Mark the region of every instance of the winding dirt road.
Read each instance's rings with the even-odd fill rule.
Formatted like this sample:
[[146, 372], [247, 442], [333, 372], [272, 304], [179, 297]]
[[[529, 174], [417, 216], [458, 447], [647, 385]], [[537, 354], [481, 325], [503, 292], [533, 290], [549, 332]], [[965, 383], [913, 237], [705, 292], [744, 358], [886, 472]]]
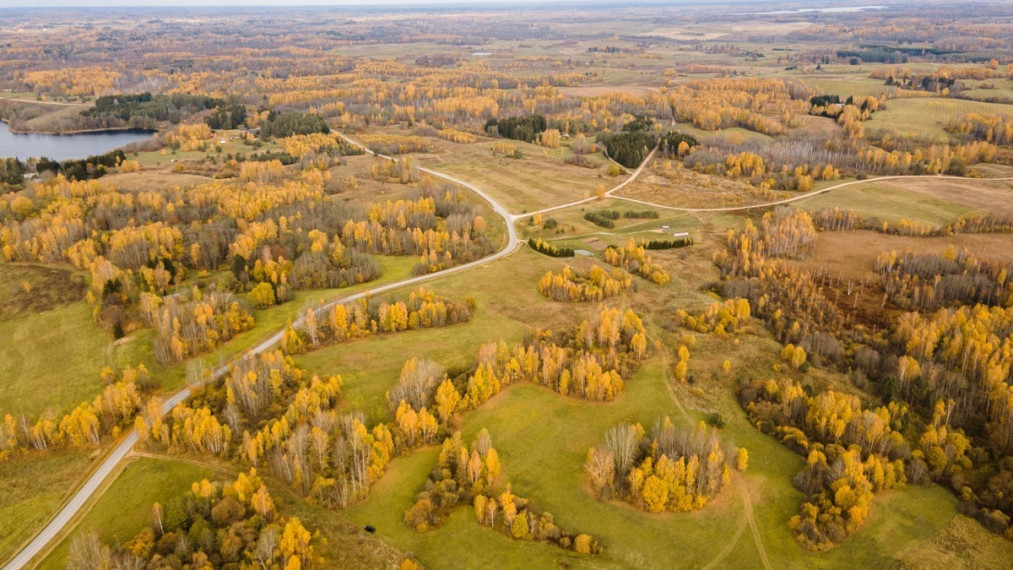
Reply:
[[[45, 550], [46, 546], [59, 535], [92, 497], [121, 461], [125, 459], [138, 440], [136, 431], [131, 429], [81, 486], [49, 521], [43, 529], [12, 559], [5, 564], [4, 570], [20, 570]], [[503, 248], [484, 258], [437, 272], [398, 281], [366, 291], [333, 299], [325, 307], [357, 300], [363, 297], [425, 282], [440, 277], [474, 268], [495, 261], [513, 253], [521, 243], [517, 235], [515, 222], [533, 215], [567, 208], [596, 200], [592, 197], [523, 214], [512, 214], [487, 193], [472, 184], [425, 167], [419, 167], [420, 171], [467, 188], [488, 202], [492, 209], [506, 221], [508, 241]], [[923, 176], [890, 176], [844, 183], [783, 200], [757, 205], [727, 208], [682, 208], [663, 205], [615, 195], [619, 191], [635, 180], [654, 156], [653, 150], [627, 179], [606, 192], [606, 196], [662, 209], [689, 212], [725, 212], [767, 207], [794, 202], [852, 185], [888, 180], [911, 178], [927, 178]], [[745, 521], [751, 530], [765, 568], [771, 567], [752, 516], [752, 503], [744, 484], [740, 481], [740, 489], [746, 509]], [[265, 352], [280, 343], [285, 330], [281, 330], [249, 350], [242, 358]], [[191, 388], [185, 387], [174, 394], [165, 401], [162, 408], [163, 415], [167, 414], [178, 404], [191, 396]], [[339, 133], [349, 143], [364, 149], [367, 153], [390, 160], [397, 160], [393, 157], [374, 153], [355, 140]], [[208, 381], [215, 381], [226, 373], [227, 367], [223, 366], [213, 371]], [[975, 179], [944, 177], [968, 181], [1007, 181], [1013, 178]], [[736, 538], [744, 531], [741, 527], [735, 533]], [[677, 406], [685, 412], [676, 399]], [[55, 105], [66, 103], [50, 102]]]
[[[12, 559], [5, 564], [3, 570], [19, 570], [27, 565], [47, 547], [66, 527], [112, 473], [120, 462], [124, 460], [138, 440], [136, 430], [131, 429], [81, 486], [49, 521], [43, 529]], [[522, 242], [518, 238], [514, 222], [522, 216], [512, 214], [486, 192], [472, 184], [428, 168], [420, 167], [420, 171], [451, 182], [472, 191], [486, 201], [506, 222], [508, 239], [506, 245], [495, 253], [478, 260], [432, 273], [402, 280], [361, 292], [336, 298], [324, 305], [327, 309], [336, 304], [354, 301], [367, 296], [413, 285], [487, 264], [513, 253]], [[281, 342], [285, 330], [280, 330], [273, 335], [249, 350], [242, 358], [246, 358], [265, 352]], [[185, 387], [174, 394], [163, 403], [162, 414], [166, 415], [178, 404], [188, 398], [192, 393], [190, 387]], [[397, 159], [373, 152], [360, 143], [339, 132], [342, 138], [372, 155], [389, 160]], [[207, 381], [217, 381], [227, 372], [227, 366], [222, 366], [214, 370]], [[612, 190], [617, 189], [632, 181], [640, 173], [646, 161], [625, 181]], [[561, 208], [572, 206], [588, 200], [583, 200], [556, 207]], [[301, 317], [292, 326], [298, 326], [301, 322]]]

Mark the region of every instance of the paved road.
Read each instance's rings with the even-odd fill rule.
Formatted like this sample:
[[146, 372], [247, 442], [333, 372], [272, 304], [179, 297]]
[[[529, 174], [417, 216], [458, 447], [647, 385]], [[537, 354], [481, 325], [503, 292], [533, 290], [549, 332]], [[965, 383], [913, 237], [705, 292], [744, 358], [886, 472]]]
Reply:
[[[36, 556], [64, 529], [137, 443], [138, 438], [135, 430], [131, 429], [113, 451], [103, 461], [81, 487], [34, 538], [12, 559], [4, 566], [3, 570], [18, 570], [24, 567]], [[488, 202], [494, 211], [504, 219], [507, 227], [507, 244], [497, 252], [481, 259], [437, 272], [398, 281], [369, 290], [336, 298], [323, 306], [327, 307], [357, 300], [366, 296], [412, 285], [486, 264], [506, 256], [515, 251], [520, 244], [514, 222], [518, 219], [532, 215], [537, 212], [513, 215], [486, 192], [472, 184], [428, 168], [419, 167], [420, 171], [454, 183], [470, 190]], [[282, 329], [250, 350], [243, 358], [262, 353], [279, 344], [284, 334]], [[191, 389], [186, 386], [165, 401], [162, 408], [162, 414], [166, 415], [178, 404], [190, 397]], [[653, 150], [636, 171], [626, 180], [609, 191], [609, 195], [633, 181], [642, 171], [653, 155]], [[369, 154], [390, 160], [397, 160], [392, 157], [375, 153], [348, 136], [338, 133], [346, 141], [365, 150]], [[596, 199], [592, 197], [545, 209], [541, 212], [569, 207]], [[222, 366], [212, 372], [208, 381], [214, 381], [222, 377], [227, 371], [227, 366]], [[293, 325], [298, 325], [303, 320], [301, 316]]]
[[[136, 431], [131, 429], [124, 438], [96, 469], [84, 484], [56, 514], [36, 537], [20, 552], [4, 566], [4, 570], [17, 570], [23, 568], [36, 556], [63, 530], [136, 444], [138, 439]], [[471, 184], [426, 168], [419, 168], [423, 172], [453, 182], [471, 190], [489, 202], [493, 209], [506, 220], [508, 240], [506, 246], [495, 253], [478, 260], [436, 272], [395, 282], [358, 293], [336, 298], [324, 307], [357, 300], [365, 296], [384, 292], [424, 282], [439, 277], [473, 268], [497, 260], [515, 251], [520, 243], [510, 213], [485, 192]], [[285, 333], [281, 330], [251, 349], [244, 358], [267, 351], [279, 343]], [[161, 413], [166, 416], [176, 405], [191, 396], [191, 389], [187, 387], [177, 392], [164, 402]], [[227, 367], [222, 366], [212, 372], [209, 381], [217, 380], [226, 373]], [[353, 145], [359, 143], [341, 135]]]

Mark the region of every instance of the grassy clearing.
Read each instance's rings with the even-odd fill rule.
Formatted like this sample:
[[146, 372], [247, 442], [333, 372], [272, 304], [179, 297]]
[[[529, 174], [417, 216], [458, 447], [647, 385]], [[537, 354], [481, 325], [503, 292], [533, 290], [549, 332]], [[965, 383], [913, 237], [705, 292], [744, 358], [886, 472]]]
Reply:
[[771, 136], [746, 129], [737, 127], [722, 129], [715, 131], [707, 131], [699, 128], [689, 123], [676, 123], [673, 129], [688, 135], [692, 135], [704, 144], [710, 144], [713, 142], [725, 142], [734, 144], [751, 143], [763, 144], [772, 142], [774, 140]]
[[917, 139], [932, 143], [945, 143], [951, 138], [944, 128], [949, 122], [968, 113], [985, 113], [1008, 117], [1013, 116], [1013, 109], [1008, 105], [953, 99], [944, 99], [932, 97], [904, 98], [890, 100], [886, 105], [886, 109], [876, 112], [866, 125], [867, 131], [870, 135], [880, 132], [892, 132], [894, 136]]
[[[511, 540], [474, 522], [471, 508], [460, 508], [442, 529], [418, 535], [401, 520], [436, 459], [435, 447], [395, 460], [364, 502], [338, 514], [293, 501], [290, 507], [329, 537], [327, 558], [342, 567], [381, 566], [380, 560], [396, 560], [396, 551], [371, 542], [363, 546], [357, 529], [369, 523], [378, 529], [378, 537], [402, 551], [412, 552], [429, 568], [512, 567], [643, 568], [670, 567], [673, 559], [688, 567], [701, 567], [722, 554], [717, 567], [755, 567], [759, 550], [744, 520], [745, 504], [740, 485], [752, 496], [753, 514], [764, 550], [775, 567], [893, 566], [926, 543], [949, 553], [953, 548], [938, 534], [954, 521], [955, 499], [939, 487], [911, 488], [877, 496], [867, 527], [836, 550], [818, 555], [803, 551], [791, 537], [785, 521], [797, 511], [800, 494], [790, 482], [803, 460], [751, 426], [732, 395], [740, 377], [772, 377], [771, 366], [777, 360], [778, 344], [763, 332], [734, 341], [702, 335], [690, 358], [696, 384], [674, 386], [677, 402], [669, 392], [668, 367], [678, 334], [662, 332], [659, 325], [668, 307], [702, 308], [714, 298], [696, 289], [700, 282], [713, 277], [705, 245], [699, 249], [659, 252], [657, 257], [673, 274], [673, 281], [661, 288], [638, 281], [638, 290], [618, 302], [648, 314], [650, 336], [661, 341], [661, 349], [629, 383], [621, 399], [611, 404], [591, 404], [568, 399], [533, 385], [514, 386], [465, 418], [462, 430], [469, 439], [483, 427], [489, 429], [514, 492], [553, 513], [559, 525], [571, 532], [589, 532], [602, 540], [608, 550], [600, 557], [586, 557], [549, 546]], [[403, 361], [412, 356], [428, 356], [447, 366], [463, 366], [473, 361], [479, 343], [490, 340], [517, 340], [531, 324], [557, 327], [581, 318], [590, 306], [548, 302], [536, 292], [535, 281], [545, 270], [567, 264], [591, 264], [590, 259], [556, 260], [525, 250], [472, 272], [436, 279], [430, 286], [439, 294], [455, 298], [473, 295], [479, 307], [472, 322], [443, 329], [389, 335], [325, 348], [298, 358], [300, 363], [319, 373], [342, 373], [348, 407], [364, 409], [371, 421], [389, 418], [383, 394], [394, 383]], [[716, 411], [725, 419], [724, 440], [750, 449], [751, 468], [706, 509], [698, 513], [649, 515], [623, 505], [598, 502], [583, 490], [583, 461], [588, 447], [599, 444], [607, 428], [619, 422], [640, 422], [647, 426], [666, 414], [681, 423], [693, 423]], [[132, 494], [132, 486], [158, 480], [159, 474], [130, 476], [127, 471], [102, 501], [124, 494], [134, 504], [145, 504], [144, 516], [157, 496]], [[739, 222], [736, 216], [709, 216], [700, 221], [706, 236], [720, 232], [716, 227]], [[98, 506], [85, 520], [97, 524], [118, 516], [118, 508]], [[733, 375], [714, 374], [724, 357], [733, 360]], [[841, 381], [838, 376], [814, 371], [821, 382]], [[147, 522], [139, 513], [133, 518], [131, 534]], [[968, 536], [986, 532], [973, 522]], [[193, 477], [178, 476], [187, 486]]]
[[33, 417], [50, 407], [57, 411], [64, 411], [91, 397], [101, 389], [99, 373], [108, 362], [104, 354], [110, 343], [105, 332], [98, 329], [91, 320], [91, 307], [84, 303], [77, 303], [68, 307], [21, 317], [0, 325], [0, 378], [5, 379], [0, 384], [0, 412], [23, 412]]
[[100, 540], [107, 544], [123, 544], [150, 523], [152, 505], [156, 502], [165, 503], [189, 490], [193, 482], [212, 477], [215, 473], [212, 469], [182, 462], [142, 458], [127, 465], [104, 495], [100, 498], [64, 540], [40, 564], [40, 568], [65, 568], [73, 537], [79, 534], [94, 531], [98, 533]]
[[50, 515], [62, 501], [73, 483], [87, 466], [89, 455], [86, 451], [51, 451], [42, 453], [36, 453], [0, 462], [0, 560], [6, 560], [13, 556], [21, 545], [32, 536], [37, 529], [47, 521]]
[[864, 70], [860, 73], [852, 73], [844, 72], [843, 66], [823, 66], [823, 72], [816, 76], [809, 76], [805, 78], [806, 82], [814, 85], [820, 89], [821, 93], [839, 95], [842, 99], [851, 96], [861, 97], [868, 96], [878, 96], [890, 89], [884, 85], [884, 81], [868, 77], [868, 70]]
[[[640, 240], [660, 240], [673, 239], [673, 233], [689, 232], [692, 236], [697, 225], [697, 220], [692, 214], [676, 212], [616, 199], [606, 199], [543, 214], [543, 222], [551, 218], [557, 220], [558, 226], [554, 229], [545, 229], [541, 226], [530, 225], [530, 217], [518, 223], [518, 230], [524, 239], [533, 237], [555, 242], [559, 245], [594, 251], [595, 247], [581, 241], [592, 236], [606, 243], [619, 243], [630, 237]], [[611, 210], [623, 212], [652, 210], [659, 214], [658, 218], [621, 218], [614, 220], [615, 228], [603, 228], [584, 219], [585, 212]], [[668, 231], [662, 228], [668, 226]]]
[[[205, 370], [210, 371], [265, 340], [304, 313], [307, 308], [341, 297], [403, 279], [411, 275], [411, 268], [418, 261], [412, 256], [380, 256], [376, 258], [381, 266], [382, 276], [376, 281], [345, 288], [297, 291], [293, 299], [285, 304], [254, 311], [256, 323], [253, 328], [240, 334], [214, 352], [196, 358], [203, 363]], [[150, 328], [136, 332], [116, 347], [115, 360], [118, 366], [134, 365], [142, 363], [149, 369], [163, 391], [170, 392], [182, 387], [187, 380], [187, 363], [159, 364], [154, 356], [153, 347], [154, 333]]]
[[33, 417], [49, 408], [62, 412], [95, 393], [100, 388], [99, 371], [109, 362], [105, 355], [111, 345], [107, 334], [94, 325], [91, 314], [91, 307], [82, 301], [85, 287], [84, 280], [72, 272], [62, 269], [23, 264], [4, 264], [0, 274], [0, 377], [6, 380], [0, 384], [0, 413], [25, 413]]
[[[434, 141], [437, 152], [431, 155], [419, 155], [419, 161], [423, 165], [467, 181], [486, 191], [513, 213], [531, 211], [592, 196], [599, 185], [603, 184], [608, 188], [615, 184], [603, 177], [604, 166], [592, 169], [562, 163], [569, 152], [565, 147], [551, 149], [519, 141], [505, 140], [524, 155], [521, 159], [506, 158], [494, 156], [491, 150], [492, 141], [463, 144]], [[588, 155], [588, 158], [600, 165], [606, 164], [604, 158], [599, 155]]]
[[677, 161], [655, 160], [650, 170], [645, 170], [634, 183], [622, 189], [618, 194], [629, 198], [677, 208], [703, 208], [734, 207], [761, 204], [791, 196], [789, 192], [779, 191], [766, 193], [750, 185], [745, 180], [702, 174], [685, 167]]
[[189, 174], [174, 173], [167, 169], [163, 170], [152, 167], [141, 172], [135, 173], [120, 173], [103, 176], [103, 182], [113, 184], [117, 189], [126, 190], [162, 191], [177, 187], [187, 187], [212, 181], [208, 177]]
[[[397, 460], [366, 501], [345, 513], [355, 523], [376, 525], [381, 536], [416, 555], [430, 568], [447, 568], [495, 563], [545, 567], [566, 563], [574, 567], [617, 567], [664, 568], [676, 560], [687, 567], [700, 567], [708, 563], [735, 532], [744, 516], [742, 499], [733, 485], [705, 510], [697, 513], [649, 515], [623, 505], [598, 502], [583, 490], [583, 460], [588, 447], [599, 444], [606, 428], [622, 421], [639, 421], [649, 426], [658, 416], [669, 415], [680, 422], [674, 403], [663, 392], [664, 372], [656, 361], [643, 369], [629, 384], [621, 400], [613, 404], [591, 405], [562, 398], [535, 386], [514, 386], [465, 419], [465, 437], [472, 437], [482, 427], [488, 428], [516, 494], [530, 498], [555, 515], [556, 522], [572, 532], [590, 532], [604, 542], [608, 551], [600, 558], [588, 558], [542, 545], [512, 541], [475, 523], [470, 509], [461, 508], [444, 528], [420, 536], [400, 521], [436, 458], [434, 449]], [[796, 512], [800, 494], [789, 484], [802, 459], [748, 426], [743, 416], [726, 428], [724, 437], [750, 449], [754, 460], [744, 483], [754, 497], [754, 515], [765, 547], [775, 566], [838, 567], [851, 561], [866, 565], [889, 563], [892, 545], [913, 545], [934, 535], [954, 515], [953, 496], [939, 488], [909, 489], [877, 500], [872, 521], [858, 537], [830, 553], [816, 556], [805, 552], [793, 541], [785, 523]], [[750, 567], [756, 564], [757, 548], [748, 532], [741, 536], [721, 565], [725, 567]]]
[[[66, 308], [31, 316], [27, 321], [35, 324], [28, 338], [37, 338], [36, 346], [59, 347], [66, 352], [60, 370], [51, 372], [52, 348], [27, 352], [34, 357], [28, 361], [14, 359], [25, 346], [24, 342], [1, 342], [0, 347], [9, 357], [0, 360], [1, 377], [20, 380], [0, 384], [0, 400], [5, 404], [16, 401], [22, 402], [26, 413], [36, 413], [50, 406], [64, 412], [82, 401], [89, 400], [102, 388], [98, 372], [107, 364], [119, 367], [144, 363], [166, 393], [182, 387], [186, 381], [186, 364], [160, 365], [153, 358], [151, 329], [139, 331], [107, 352], [106, 337], [91, 324], [90, 307], [82, 302]], [[66, 492], [71, 489], [90, 460], [86, 452], [72, 452], [73, 462], [68, 465], [63, 455], [30, 453], [26, 458], [0, 463], [0, 469], [11, 466], [10, 474], [0, 472], [0, 484], [16, 487], [18, 492], [2, 493], [12, 497], [10, 506], [0, 502], [0, 554], [7, 548], [13, 548], [50, 516]], [[240, 335], [217, 353], [200, 357], [209, 369], [248, 349], [285, 325], [308, 306], [337, 295], [350, 294], [386, 282], [399, 280], [410, 274], [410, 268], [415, 262], [414, 257], [380, 257], [384, 277], [375, 282], [345, 289], [299, 292], [294, 300], [284, 305], [257, 312], [255, 328]], [[34, 373], [7, 376], [4, 366], [33, 366]], [[40, 479], [36, 472], [52, 473], [52, 485], [34, 485]], [[33, 521], [8, 532], [3, 523], [8, 520]], [[25, 327], [14, 329], [10, 322], [0, 328], [0, 341], [13, 330], [20, 331]], [[21, 517], [12, 519], [5, 518], [5, 508]], [[102, 342], [94, 346], [86, 345], [98, 337]], [[84, 360], [73, 365], [75, 356]], [[77, 343], [86, 343], [75, 350]]]
[[[538, 279], [550, 268], [558, 268], [559, 262], [523, 248], [510, 257], [466, 273], [439, 278], [426, 285], [440, 295], [462, 301], [469, 297], [474, 298], [477, 308], [470, 322], [443, 328], [382, 335], [347, 343], [332, 345], [298, 357], [298, 364], [318, 374], [340, 374], [344, 382], [343, 391], [349, 409], [363, 410], [370, 422], [391, 420], [384, 393], [396, 383], [403, 363], [413, 357], [432, 359], [451, 370], [469, 366], [474, 362], [481, 344], [490, 341], [516, 342], [521, 339], [529, 323], [552, 324], [551, 316], [558, 315], [561, 311], [544, 311], [536, 285]], [[473, 286], [477, 281], [488, 285], [479, 290]]]
[[[83, 532], [96, 531], [104, 543], [117, 544], [128, 540], [149, 525], [152, 505], [156, 502], [164, 504], [169, 500], [186, 492], [192, 483], [205, 478], [226, 482], [234, 479], [231, 468], [223, 469], [164, 458], [142, 457], [129, 464], [75, 527], [40, 564], [40, 568], [64, 568], [73, 538]], [[359, 527], [339, 517], [335, 512], [301, 501], [269, 478], [264, 479], [282, 516], [296, 516], [310, 528], [321, 533], [322, 539], [316, 544], [317, 554], [323, 557], [331, 567], [356, 568], [373, 568], [394, 567], [404, 558], [403, 554], [389, 545], [366, 534]]]
[[[865, 218], [873, 218], [893, 223], [903, 220], [915, 221], [939, 227], [955, 221], [959, 217], [983, 212], [978, 209], [962, 205], [956, 202], [900, 188], [896, 181], [884, 181], [850, 186], [832, 191], [799, 201], [796, 205], [811, 211], [835, 207], [852, 210]], [[926, 177], [920, 184], [925, 186], [936, 185], [941, 182]]]
[[977, 100], [998, 100], [1013, 101], [1013, 80], [998, 78], [984, 80], [963, 80], [968, 89], [960, 91], [961, 97], [965, 97]]

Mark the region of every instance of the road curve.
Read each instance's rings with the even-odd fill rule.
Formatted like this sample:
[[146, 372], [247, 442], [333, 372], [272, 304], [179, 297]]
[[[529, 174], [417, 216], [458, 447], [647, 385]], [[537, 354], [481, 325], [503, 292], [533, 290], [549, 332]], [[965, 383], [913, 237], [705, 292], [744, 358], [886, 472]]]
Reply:
[[[567, 208], [577, 205], [594, 201], [598, 199], [596, 196], [583, 199], [522, 214], [508, 214], [509, 218], [514, 221], [534, 215]], [[649, 153], [634, 172], [626, 179], [605, 193], [605, 197], [615, 197], [612, 195], [634, 181], [640, 174], [653, 157], [657, 149], [655, 148]]]
[[[132, 428], [85, 482], [32, 540], [13, 558], [4, 565], [3, 570], [19, 570], [27, 566], [69, 523], [127, 455], [138, 441], [137, 431]], [[499, 215], [503, 216], [506, 223], [508, 240], [505, 246], [493, 254], [474, 261], [435, 272], [402, 280], [357, 293], [340, 297], [329, 302], [324, 307], [357, 300], [367, 296], [421, 283], [439, 277], [477, 267], [504, 257], [515, 251], [520, 243], [511, 214], [488, 194], [471, 184], [426, 168], [419, 168], [423, 172], [449, 181], [471, 190], [486, 200]], [[262, 353], [279, 344], [284, 334], [282, 329], [248, 351], [243, 358]], [[190, 387], [185, 387], [164, 401], [161, 414], [166, 415], [178, 404], [189, 398], [192, 392]], [[227, 371], [227, 366], [222, 366], [213, 371], [208, 381], [214, 381], [222, 377]], [[362, 147], [359, 143], [341, 134], [349, 143]], [[379, 155], [383, 159], [396, 160], [390, 157]]]
[[[966, 182], [990, 182], [1013, 181], [1013, 177], [985, 178], [971, 178], [941, 175], [893, 175], [846, 182], [804, 194], [776, 201], [746, 206], [715, 208], [689, 208], [665, 205], [627, 197], [609, 195], [613, 198], [648, 206], [675, 211], [688, 212], [725, 212], [740, 211], [781, 205], [803, 200], [822, 194], [845, 187], [883, 181], [910, 179], [931, 180], [935, 179], [952, 180], [958, 180]], [[612, 190], [619, 190], [619, 186]]]

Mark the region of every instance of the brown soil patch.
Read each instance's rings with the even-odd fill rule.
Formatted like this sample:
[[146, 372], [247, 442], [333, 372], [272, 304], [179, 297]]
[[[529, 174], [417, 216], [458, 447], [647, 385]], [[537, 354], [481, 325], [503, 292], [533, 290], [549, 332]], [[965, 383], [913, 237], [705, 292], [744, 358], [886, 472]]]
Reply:
[[595, 237], [591, 237], [581, 240], [586, 244], [593, 249], [599, 251], [603, 251], [607, 248], [606, 244], [599, 239]]
[[85, 279], [66, 270], [32, 265], [6, 264], [0, 273], [0, 322], [11, 320], [21, 314], [36, 313], [53, 309], [79, 301], [84, 298], [86, 287]]

